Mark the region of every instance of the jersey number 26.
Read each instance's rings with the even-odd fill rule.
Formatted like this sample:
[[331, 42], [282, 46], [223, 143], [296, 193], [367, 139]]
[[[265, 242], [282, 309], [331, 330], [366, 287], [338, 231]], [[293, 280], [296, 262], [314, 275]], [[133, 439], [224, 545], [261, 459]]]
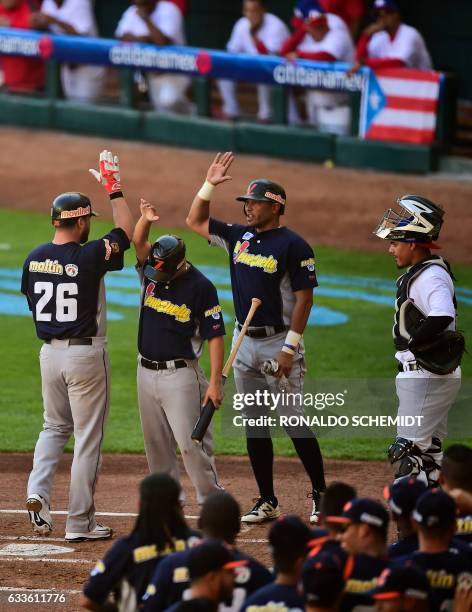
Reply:
[[54, 293], [54, 289], [56, 289], [56, 296], [55, 301], [56, 307], [56, 311], [55, 315], [57, 322], [69, 322], [77, 320], [77, 299], [67, 296], [78, 295], [78, 288], [77, 283], [60, 283], [55, 288], [53, 282], [38, 282], [34, 283], [34, 294], [42, 294], [36, 305], [36, 321], [52, 321], [52, 313], [43, 312], [43, 310], [53, 297]]

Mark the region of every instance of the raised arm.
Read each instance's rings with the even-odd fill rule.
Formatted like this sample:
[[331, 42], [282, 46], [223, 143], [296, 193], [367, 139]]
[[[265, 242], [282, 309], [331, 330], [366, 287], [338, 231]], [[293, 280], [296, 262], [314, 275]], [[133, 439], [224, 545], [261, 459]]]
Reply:
[[127, 203], [123, 195], [120, 180], [120, 170], [118, 157], [113, 155], [110, 151], [105, 150], [100, 153], [99, 162], [99, 171], [89, 168], [89, 172], [93, 175], [95, 179], [105, 187], [111, 201], [113, 218], [115, 226], [121, 228], [126, 234], [130, 240], [132, 239], [134, 223], [132, 216]]
[[209, 238], [209, 227], [210, 209], [209, 204], [215, 187], [220, 184], [233, 179], [227, 173], [234, 159], [234, 154], [231, 152], [217, 154], [207, 173], [205, 182], [195, 197], [190, 208], [186, 221], [188, 227], [198, 234], [207, 239]]
[[151, 245], [148, 239], [150, 228], [153, 222], [157, 222], [159, 218], [153, 205], [141, 198], [140, 206], [141, 216], [135, 227], [132, 241], [134, 242], [138, 262], [142, 267], [149, 254]]

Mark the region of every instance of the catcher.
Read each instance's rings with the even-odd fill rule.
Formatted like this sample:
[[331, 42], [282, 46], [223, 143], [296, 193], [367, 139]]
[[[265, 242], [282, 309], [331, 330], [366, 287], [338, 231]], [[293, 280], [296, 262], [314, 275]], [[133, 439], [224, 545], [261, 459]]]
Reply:
[[420, 417], [413, 427], [398, 426], [396, 441], [388, 448], [388, 457], [395, 470], [395, 477], [416, 476], [430, 486], [437, 485], [443, 455], [442, 442], [447, 434], [447, 418], [461, 385], [460, 361], [465, 348], [463, 335], [456, 331], [456, 302], [453, 283], [454, 279], [449, 263], [440, 256], [431, 254], [431, 250], [441, 248], [436, 243], [443, 222], [444, 210], [423, 196], [407, 195], [398, 200], [399, 210], [389, 209], [374, 232], [379, 238], [390, 241], [389, 252], [394, 258], [398, 269], [408, 269], [397, 281], [396, 311], [393, 333], [399, 372], [396, 381], [396, 388], [399, 401], [398, 415]]

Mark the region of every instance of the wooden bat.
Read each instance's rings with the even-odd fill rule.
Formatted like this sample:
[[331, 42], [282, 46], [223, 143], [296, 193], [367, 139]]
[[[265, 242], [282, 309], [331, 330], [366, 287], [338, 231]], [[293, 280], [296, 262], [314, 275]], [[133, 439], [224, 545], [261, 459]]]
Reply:
[[[250, 309], [234, 345], [222, 371], [222, 384], [224, 385], [228, 377], [234, 360], [245, 335], [253, 317], [255, 312], [262, 302], [259, 298], [252, 298], [252, 301]], [[203, 408], [199, 418], [195, 426], [191, 435], [191, 439], [197, 443], [201, 442], [207, 430], [216, 409], [211, 399], [209, 400]]]

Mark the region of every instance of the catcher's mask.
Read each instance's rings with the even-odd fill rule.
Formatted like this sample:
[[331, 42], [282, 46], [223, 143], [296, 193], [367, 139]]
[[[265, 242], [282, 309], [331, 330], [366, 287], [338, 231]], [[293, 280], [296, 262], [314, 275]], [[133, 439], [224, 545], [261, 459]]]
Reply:
[[81, 217], [98, 216], [92, 209], [92, 205], [90, 199], [85, 195], [79, 192], [68, 192], [61, 194], [54, 199], [51, 206], [51, 217], [53, 225], [59, 226], [61, 221], [73, 219]]
[[434, 248], [433, 242], [438, 238], [443, 221], [444, 211], [440, 206], [421, 196], [413, 195], [406, 195], [397, 200], [398, 210], [391, 208], [386, 212], [378, 227], [372, 232], [378, 237], [382, 239], [404, 242], [427, 244]]
[[145, 264], [144, 269], [144, 275], [150, 280], [156, 282], [166, 282], [172, 279], [185, 263], [186, 246], [183, 240], [173, 235], [166, 235], [160, 237], [152, 246], [148, 259]]
[[278, 184], [266, 179], [258, 179], [251, 182], [248, 187], [246, 194], [236, 198], [237, 201], [247, 202], [248, 200], [260, 202], [265, 202], [269, 204], [280, 204], [280, 215], [284, 214], [286, 199], [286, 194], [284, 189]]

